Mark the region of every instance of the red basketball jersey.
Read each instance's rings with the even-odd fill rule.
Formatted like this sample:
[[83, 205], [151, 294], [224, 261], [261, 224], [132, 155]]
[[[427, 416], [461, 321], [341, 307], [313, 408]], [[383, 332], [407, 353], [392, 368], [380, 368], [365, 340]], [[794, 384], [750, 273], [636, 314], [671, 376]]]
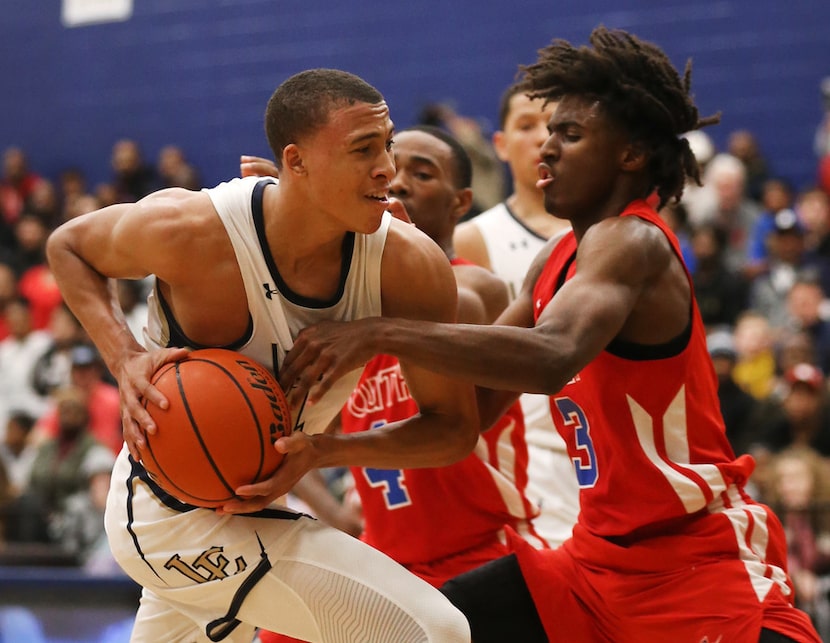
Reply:
[[[616, 340], [555, 395], [551, 396], [551, 408], [557, 427], [567, 443], [580, 485], [581, 525], [598, 536], [621, 536], [658, 523], [679, 519], [707, 508], [716, 498], [727, 502], [726, 491], [732, 483], [742, 486], [755, 466], [749, 457], [736, 458], [726, 437], [717, 394], [717, 380], [707, 352], [705, 333], [695, 301], [689, 331], [675, 341], [659, 347], [630, 346]], [[536, 319], [552, 297], [557, 286], [574, 274], [575, 239], [571, 236], [554, 250], [535, 287], [534, 296]], [[638, 216], [662, 228], [680, 257], [678, 241], [647, 202], [636, 201], [621, 216]]]
[[[364, 512], [365, 528], [362, 539], [419, 574], [419, 566], [432, 565], [427, 581], [442, 574], [434, 568], [436, 563], [446, 560], [454, 575], [467, 569], [458, 569], [455, 562], [472, 550], [492, 548], [494, 543], [499, 544], [492, 557], [505, 554], [503, 526], [509, 525], [530, 539], [535, 546], [545, 546], [533, 532], [527, 521], [539, 511], [525, 497], [527, 455], [521, 409], [517, 402], [491, 429], [482, 434], [473, 453], [457, 464], [438, 468], [398, 469], [393, 470], [351, 467]], [[358, 385], [341, 414], [344, 433], [353, 433], [368, 430], [416, 415], [418, 409], [408, 390], [396, 358], [379, 354], [367, 364]]]
[[[538, 552], [517, 546], [521, 567], [551, 640], [654, 640], [655, 628], [673, 627], [679, 640], [756, 640], [762, 625], [798, 640], [816, 640], [805, 613], [792, 609], [792, 586], [786, 574], [786, 547], [782, 526], [768, 508], [751, 500], [743, 488], [755, 465], [750, 456], [736, 458], [726, 437], [717, 394], [717, 380], [707, 351], [704, 327], [693, 298], [690, 327], [678, 338], [657, 348], [614, 341], [551, 399], [551, 411], [574, 463], [580, 487], [581, 512], [572, 538], [558, 550]], [[536, 320], [561, 285], [575, 273], [576, 240], [571, 232], [553, 251], [533, 290]], [[680, 258], [677, 239], [646, 201], [633, 201], [620, 216], [637, 216], [661, 228]], [[722, 639], [706, 634], [715, 614], [736, 615]], [[563, 639], [562, 610], [573, 630]], [[613, 597], [614, 610], [606, 608], [607, 597]]]

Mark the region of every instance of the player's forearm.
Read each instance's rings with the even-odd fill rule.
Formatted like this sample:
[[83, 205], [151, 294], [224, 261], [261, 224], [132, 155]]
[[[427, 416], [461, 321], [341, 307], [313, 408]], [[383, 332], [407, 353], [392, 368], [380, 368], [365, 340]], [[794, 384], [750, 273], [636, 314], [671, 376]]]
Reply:
[[[466, 457], [475, 446], [478, 435], [478, 418], [474, 408], [468, 405], [464, 414], [443, 416], [430, 413], [425, 413], [369, 431], [344, 435], [314, 435], [320, 454], [319, 467], [341, 466], [358, 466], [385, 469], [437, 467], [452, 464]], [[469, 402], [474, 406], [474, 399]]]
[[573, 354], [563, 348], [558, 351], [555, 338], [546, 335], [543, 330], [503, 326], [489, 326], [462, 324], [444, 324], [418, 321], [377, 319], [372, 321], [378, 325], [368, 333], [374, 349], [379, 353], [387, 353], [426, 369], [456, 378], [469, 380], [480, 386], [503, 391], [526, 392], [553, 394], [562, 388], [576, 371]]

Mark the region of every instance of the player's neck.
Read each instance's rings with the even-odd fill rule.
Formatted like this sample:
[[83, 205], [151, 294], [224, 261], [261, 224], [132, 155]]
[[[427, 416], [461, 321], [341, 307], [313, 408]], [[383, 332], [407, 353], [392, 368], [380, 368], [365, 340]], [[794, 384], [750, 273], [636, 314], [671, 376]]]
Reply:
[[[290, 190], [275, 188], [267, 188], [263, 201], [265, 234], [271, 255], [282, 277], [295, 292], [311, 297], [324, 298], [321, 293], [327, 293], [339, 279], [342, 257], [343, 241], [347, 233], [342, 223], [309, 206], [303, 198], [294, 198]], [[309, 277], [317, 274], [317, 278]]]

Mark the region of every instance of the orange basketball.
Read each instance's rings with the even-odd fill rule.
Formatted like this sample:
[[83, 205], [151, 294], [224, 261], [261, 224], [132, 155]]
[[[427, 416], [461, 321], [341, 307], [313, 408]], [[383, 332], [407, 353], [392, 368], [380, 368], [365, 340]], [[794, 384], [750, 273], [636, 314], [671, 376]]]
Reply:
[[260, 364], [237, 352], [223, 349], [193, 350], [185, 360], [164, 365], [155, 374], [151, 382], [169, 399], [169, 408], [164, 410], [153, 404], [145, 404], [157, 426], [157, 433], [146, 435], [146, 446], [141, 452], [142, 463], [152, 478], [165, 492], [186, 503], [203, 507], [217, 507], [234, 498], [236, 487], [266, 479], [275, 471], [284, 456], [273, 448], [274, 441], [291, 431], [290, 410], [280, 386], [271, 373]]

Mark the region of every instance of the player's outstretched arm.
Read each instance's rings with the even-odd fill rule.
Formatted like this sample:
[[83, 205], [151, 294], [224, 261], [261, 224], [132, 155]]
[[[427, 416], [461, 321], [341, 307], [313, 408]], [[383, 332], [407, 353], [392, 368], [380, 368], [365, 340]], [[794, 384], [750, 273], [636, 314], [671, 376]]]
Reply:
[[[643, 226], [656, 230], [655, 226], [613, 218], [598, 224], [587, 233], [578, 250], [576, 275], [563, 286], [541, 314], [534, 327], [508, 326], [497, 323], [491, 326], [440, 323], [405, 319], [373, 318], [347, 323], [330, 322], [303, 329], [284, 363], [279, 377], [283, 385], [293, 381], [297, 386], [291, 395], [303, 395], [309, 390], [311, 400], [319, 398], [339, 377], [377, 353], [387, 353], [427, 369], [473, 382], [482, 387], [506, 391], [555, 394], [620, 332], [647, 284], [666, 265], [649, 256], [658, 244], [660, 254], [670, 255], [664, 236], [658, 232], [642, 233]], [[533, 298], [522, 297], [512, 303], [504, 315], [516, 315], [517, 319], [533, 318]], [[517, 305], [527, 308], [516, 312]]]

